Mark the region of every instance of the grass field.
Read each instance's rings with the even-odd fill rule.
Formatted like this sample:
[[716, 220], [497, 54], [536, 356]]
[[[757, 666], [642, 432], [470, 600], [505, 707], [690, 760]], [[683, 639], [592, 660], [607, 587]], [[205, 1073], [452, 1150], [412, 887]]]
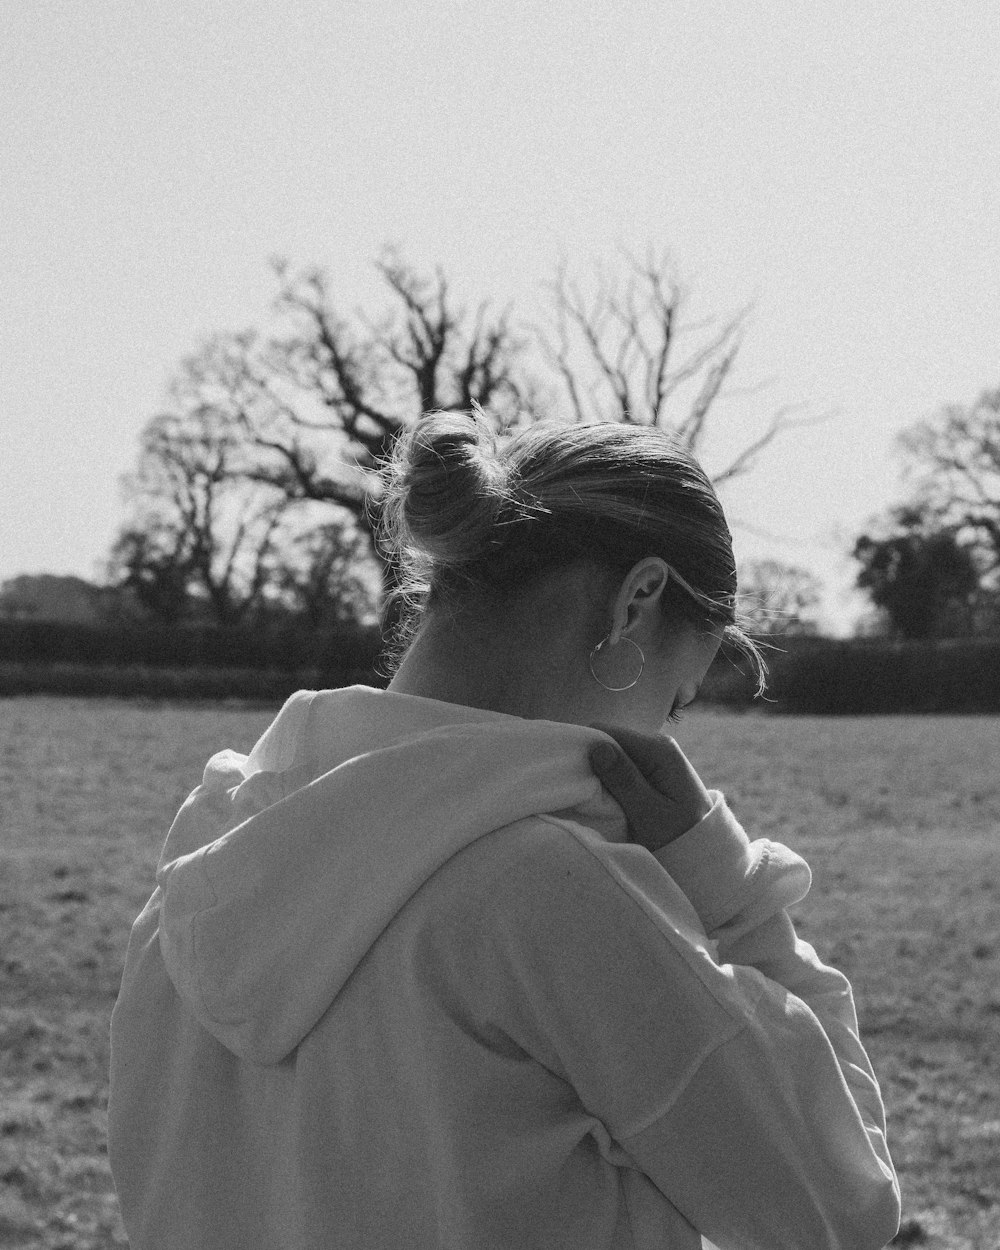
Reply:
[[[676, 734], [708, 783], [723, 788], [752, 835], [776, 837], [804, 853], [814, 870], [814, 890], [795, 913], [800, 932], [854, 981], [862, 1028], [887, 1100], [892, 1151], [904, 1185], [904, 1225], [898, 1244], [950, 1250], [1000, 1249], [1000, 725], [997, 719], [969, 717], [822, 719], [705, 714], [687, 716]], [[131, 922], [151, 890], [153, 868], [168, 824], [210, 754], [225, 745], [248, 750], [273, 710], [171, 706], [35, 697], [0, 702], [0, 1246], [80, 1250], [126, 1245], [115, 1202], [104, 1143], [109, 1023]]]

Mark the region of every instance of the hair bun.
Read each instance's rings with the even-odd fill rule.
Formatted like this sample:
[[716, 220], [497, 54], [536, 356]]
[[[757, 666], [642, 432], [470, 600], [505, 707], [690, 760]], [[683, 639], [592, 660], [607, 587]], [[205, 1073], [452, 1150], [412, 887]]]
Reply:
[[383, 503], [383, 526], [391, 546], [415, 549], [441, 567], [465, 564], [484, 554], [495, 534], [500, 510], [506, 496], [506, 470], [497, 457], [496, 436], [478, 413], [434, 413], [421, 418], [399, 437], [386, 476], [386, 493]]

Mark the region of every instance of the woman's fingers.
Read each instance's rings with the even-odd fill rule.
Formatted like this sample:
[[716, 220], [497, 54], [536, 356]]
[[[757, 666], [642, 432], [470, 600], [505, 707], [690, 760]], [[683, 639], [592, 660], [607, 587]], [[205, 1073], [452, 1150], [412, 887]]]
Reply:
[[646, 734], [625, 727], [594, 722], [591, 727], [599, 730], [615, 740], [649, 783], [666, 795], [672, 798], [672, 787], [684, 776], [688, 762], [675, 741], [667, 736]]
[[648, 788], [649, 782], [630, 756], [623, 750], [617, 750], [608, 743], [600, 743], [591, 749], [590, 756], [592, 766], [602, 782], [619, 801], [630, 792]]
[[647, 735], [617, 726], [594, 724], [595, 728], [611, 737], [617, 745], [602, 742], [594, 745], [590, 752], [591, 766], [602, 783], [624, 810], [632, 839], [650, 850], [655, 850], [680, 836], [705, 816], [711, 808], [711, 800], [699, 776], [673, 739], [656, 735]]

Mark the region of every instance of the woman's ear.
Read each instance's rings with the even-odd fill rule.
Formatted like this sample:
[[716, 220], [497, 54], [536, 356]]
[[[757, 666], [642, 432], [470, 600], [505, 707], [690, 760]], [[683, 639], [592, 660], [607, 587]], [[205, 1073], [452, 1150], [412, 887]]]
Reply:
[[670, 578], [670, 570], [664, 561], [658, 557], [646, 557], [635, 565], [623, 581], [616, 603], [616, 621], [622, 620], [621, 632], [651, 634], [659, 624], [661, 598]]

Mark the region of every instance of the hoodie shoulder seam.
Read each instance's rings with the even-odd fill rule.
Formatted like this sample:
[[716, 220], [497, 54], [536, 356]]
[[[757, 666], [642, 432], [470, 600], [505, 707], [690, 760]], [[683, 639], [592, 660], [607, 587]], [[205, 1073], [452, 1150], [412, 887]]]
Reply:
[[[762, 983], [751, 1000], [743, 1002], [739, 1008], [720, 993], [703, 973], [699, 959], [694, 958], [695, 948], [678, 933], [657, 923], [646, 907], [633, 895], [584, 838], [579, 835], [573, 827], [575, 822], [539, 813], [538, 819], [568, 833], [574, 844], [587, 853], [589, 860], [599, 866], [604, 877], [613, 883], [620, 892], [656, 931], [663, 941], [679, 956], [690, 973], [723, 1011], [738, 1024], [747, 1024], [748, 1016], [756, 1011], [760, 996], [765, 991]], [[658, 869], [669, 877], [666, 869], [656, 861]], [[717, 970], [720, 966], [713, 960], [713, 965]], [[705, 942], [710, 944], [710, 940], [705, 934]], [[665, 911], [664, 915], [669, 919], [670, 913]]]

